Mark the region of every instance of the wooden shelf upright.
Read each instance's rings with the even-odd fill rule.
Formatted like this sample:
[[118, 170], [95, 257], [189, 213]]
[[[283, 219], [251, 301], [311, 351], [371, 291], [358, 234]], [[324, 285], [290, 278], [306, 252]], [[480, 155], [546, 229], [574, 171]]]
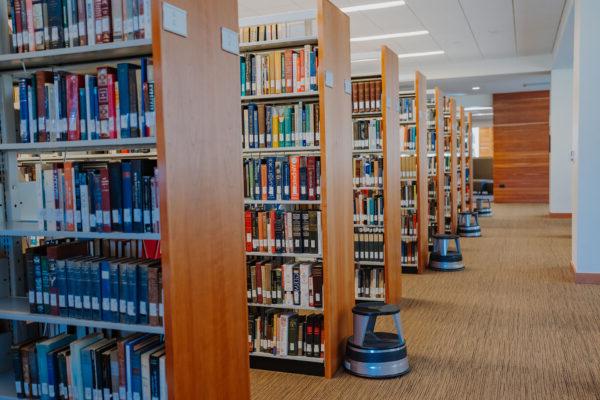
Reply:
[[423, 272], [427, 265], [429, 256], [428, 233], [428, 222], [429, 218], [428, 203], [428, 186], [427, 141], [427, 81], [425, 76], [418, 71], [415, 72], [415, 108], [416, 136], [417, 144], [416, 148], [417, 162], [417, 201], [418, 229], [417, 233], [418, 247], [418, 261], [417, 266], [419, 274]]
[[435, 90], [435, 108], [436, 144], [436, 157], [437, 161], [436, 165], [437, 169], [436, 174], [437, 215], [437, 234], [445, 234], [446, 217], [445, 210], [446, 199], [445, 180], [445, 145], [444, 114], [444, 98], [440, 89], [436, 87]]
[[[294, 155], [315, 155], [320, 157], [320, 201], [309, 206], [319, 207], [321, 225], [322, 253], [266, 253], [246, 252], [246, 256], [282, 257], [286, 260], [306, 260], [317, 261], [322, 265], [323, 279], [323, 305], [321, 309], [298, 307], [278, 304], [278, 309], [322, 311], [324, 322], [324, 357], [274, 355], [264, 352], [250, 353], [250, 367], [279, 371], [303, 373], [331, 378], [342, 365], [345, 352], [345, 341], [352, 333], [352, 309], [355, 303], [354, 282], [352, 147], [351, 99], [350, 54], [350, 40], [349, 17], [328, 0], [317, 0], [317, 13], [311, 12], [312, 19], [316, 18], [316, 36], [290, 40], [275, 40], [244, 44], [242, 48], [244, 53], [257, 53], [287, 49], [299, 49], [306, 45], [313, 45], [318, 48], [317, 78], [318, 90], [310, 92], [270, 94], [242, 96], [242, 104], [257, 103], [282, 105], [300, 101], [318, 101], [319, 131], [319, 145], [303, 147], [282, 147], [267, 149], [244, 150], [244, 154], [253, 158]], [[242, 22], [244, 26], [250, 26], [293, 21], [290, 13], [249, 19], [253, 23]], [[270, 204], [293, 206], [302, 204], [277, 200], [270, 203], [245, 202], [247, 206]], [[242, 164], [234, 163], [241, 178]], [[245, 262], [236, 265], [239, 271], [244, 271]], [[239, 299], [242, 305], [247, 305], [247, 298]], [[239, 115], [239, 109], [229, 115]], [[248, 328], [241, 328], [244, 333]]]
[[473, 193], [474, 184], [473, 173], [473, 146], [472, 123], [472, 113], [469, 111], [467, 119], [467, 163], [466, 163], [468, 170], [468, 180], [467, 184], [468, 190], [467, 199], [468, 197], [468, 211], [475, 212], [475, 207]]
[[450, 186], [451, 208], [450, 212], [451, 218], [450, 233], [457, 233], [458, 213], [459, 202], [458, 181], [458, 143], [457, 138], [458, 134], [458, 125], [455, 99], [451, 97], [449, 106], [450, 116], [450, 156], [451, 160], [450, 165]]
[[467, 211], [467, 197], [466, 195], [467, 191], [466, 172], [467, 174], [466, 151], [466, 129], [464, 108], [465, 107], [461, 106], [459, 116], [460, 114], [459, 136], [460, 170], [460, 211]]

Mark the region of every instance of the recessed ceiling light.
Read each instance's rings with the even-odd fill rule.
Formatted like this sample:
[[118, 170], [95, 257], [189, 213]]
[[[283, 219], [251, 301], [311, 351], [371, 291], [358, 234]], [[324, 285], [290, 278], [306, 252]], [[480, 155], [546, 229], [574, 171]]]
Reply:
[[375, 58], [364, 58], [366, 59], [361, 59], [351, 60], [351, 63], [366, 62], [376, 61], [379, 59]]
[[398, 58], [410, 58], [415, 57], [428, 56], [444, 54], [445, 52], [442, 50], [438, 50], [436, 51], [423, 52], [411, 53], [406, 53], [400, 54], [399, 53]]
[[398, 1], [392, 1], [377, 3], [367, 4], [347, 7], [341, 8], [341, 11], [348, 13], [378, 9], [390, 8], [394, 7], [403, 6], [405, 5], [405, 1], [402, 0]]
[[475, 86], [471, 88], [473, 89], [472, 90], [476, 91], [481, 89], [480, 88], [479, 86]]
[[472, 107], [467, 107], [463, 110], [468, 111], [476, 111], [491, 110], [494, 108], [490, 106], [470, 106]]
[[422, 30], [420, 31], [404, 32], [388, 34], [377, 35], [352, 38], [349, 40], [352, 42], [357, 42], [377, 40], [385, 39], [398, 38], [416, 36], [425, 35], [429, 33], [427, 30]]

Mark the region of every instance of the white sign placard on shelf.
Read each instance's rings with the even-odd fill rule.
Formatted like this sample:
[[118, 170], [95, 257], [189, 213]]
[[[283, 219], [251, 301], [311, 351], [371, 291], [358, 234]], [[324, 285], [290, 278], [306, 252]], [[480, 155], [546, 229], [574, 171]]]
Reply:
[[163, 10], [163, 29], [181, 36], [187, 37], [187, 11], [166, 2], [162, 2]]
[[328, 70], [326, 70], [325, 73], [325, 85], [330, 88], [333, 88], [334, 80], [334, 76], [332, 71]]
[[235, 55], [239, 55], [239, 37], [238, 33], [232, 30], [225, 27], [221, 27], [221, 44], [222, 50]]

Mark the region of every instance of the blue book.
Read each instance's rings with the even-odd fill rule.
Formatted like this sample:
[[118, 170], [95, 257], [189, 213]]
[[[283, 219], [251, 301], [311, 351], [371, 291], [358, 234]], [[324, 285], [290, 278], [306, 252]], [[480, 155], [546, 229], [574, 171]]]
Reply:
[[146, 105], [143, 94], [144, 87], [148, 82], [148, 75], [147, 71], [148, 59], [147, 57], [142, 57], [140, 61], [140, 65], [141, 73], [140, 71], [141, 79], [140, 79], [142, 87], [137, 87], [137, 91], [142, 93], [142, 100], [139, 105], [140, 109], [139, 111], [140, 119], [140, 132], [141, 132], [139, 136], [143, 137], [147, 137]]
[[148, 299], [148, 263], [142, 262], [137, 265], [137, 283], [138, 305], [138, 314], [137, 323], [144, 324], [149, 324]]
[[96, 130], [94, 131], [95, 135], [91, 138], [93, 139], [98, 139], [100, 138], [98, 130], [99, 122], [99, 109], [98, 92], [97, 83], [93, 88], [93, 105], [95, 122]]
[[318, 86], [316, 80], [317, 73], [316, 68], [316, 53], [313, 49], [310, 53], [310, 90], [312, 91], [316, 91], [318, 90]]
[[102, 198], [102, 194], [100, 180], [100, 173], [95, 173], [91, 176], [93, 176], [93, 180], [94, 184], [93, 185], [94, 193], [93, 197], [94, 199], [95, 217], [96, 231], [101, 232], [103, 231], [103, 221]]
[[98, 133], [96, 128], [95, 119], [96, 121], [95, 112], [95, 107], [94, 88], [97, 87], [97, 81], [95, 76], [89, 75], [85, 75], [85, 101], [84, 105], [85, 109], [85, 115], [86, 119], [85, 122], [87, 129], [87, 139], [94, 140], [98, 139]]
[[48, 313], [53, 314], [58, 310], [58, 286], [56, 266], [56, 260], [52, 258], [47, 258], [48, 278], [49, 305]]
[[71, 361], [70, 365], [72, 380], [73, 381], [72, 390], [76, 399], [84, 399], [84, 394], [83, 377], [81, 365], [81, 350], [86, 347], [102, 339], [104, 334], [98, 332], [86, 336], [70, 343], [71, 355]]
[[144, 166], [144, 160], [139, 159], [131, 160], [132, 182], [132, 196], [133, 232], [137, 232], [141, 233], [144, 232], [143, 215], [143, 190], [142, 186]]
[[131, 364], [133, 347], [153, 339], [156, 335], [144, 334], [133, 334], [130, 340], [129, 338], [124, 342], [125, 358], [126, 386], [126, 388], [120, 387], [120, 395], [124, 391], [126, 396], [125, 396], [127, 400], [133, 400], [132, 383]]
[[69, 315], [68, 301], [67, 280], [67, 269], [66, 265], [67, 261], [63, 259], [59, 259], [55, 261], [56, 267], [56, 285], [58, 289], [58, 297], [59, 315], [61, 316], [68, 317]]
[[160, 337], [157, 335], [150, 335], [138, 341], [133, 341], [125, 346], [126, 353], [127, 377], [127, 399], [141, 399], [141, 353], [149, 350], [160, 344]]
[[272, 113], [275, 108], [272, 106], [268, 106], [268, 104], [265, 108], [265, 146], [269, 149], [272, 145]]
[[119, 261], [116, 260], [108, 261], [109, 265], [110, 283], [111, 287], [110, 292], [110, 312], [111, 316], [109, 320], [113, 322], [120, 322], [119, 307], [119, 267]]
[[101, 282], [101, 320], [106, 321], [113, 321], [113, 316], [111, 310], [112, 286], [111, 277], [112, 279], [109, 260], [100, 260]]
[[50, 284], [48, 264], [48, 259], [46, 255], [42, 255], [40, 258], [40, 265], [42, 281], [43, 308], [40, 308], [41, 312], [46, 314], [50, 314]]
[[109, 340], [103, 338], [81, 349], [80, 354], [80, 360], [82, 381], [83, 391], [83, 400], [92, 400], [96, 398], [93, 395], [93, 388], [94, 380], [93, 376], [92, 357], [91, 353], [109, 343]]
[[290, 170], [289, 161], [285, 160], [282, 164], [282, 200], [290, 200]]
[[42, 280], [42, 276], [41, 255], [35, 253], [33, 257], [34, 269], [35, 296], [36, 303], [36, 312], [42, 314], [44, 313], [43, 288]]
[[261, 159], [253, 159], [254, 165], [254, 199], [257, 200], [261, 200], [262, 195], [261, 190]]
[[138, 295], [137, 265], [136, 263], [128, 263], [127, 266], [127, 290], [128, 294], [127, 299], [127, 323], [133, 324], [137, 323], [138, 319], [138, 304], [139, 300]]
[[132, 179], [131, 162], [127, 161], [122, 161], [121, 165], [122, 181], [122, 201], [123, 223], [123, 232], [133, 232], [133, 225], [132, 210], [133, 206], [132, 187]]
[[120, 263], [119, 268], [119, 321], [122, 323], [128, 323], [127, 310], [127, 303], [129, 295], [128, 284], [127, 263]]
[[91, 291], [90, 279], [91, 269], [88, 260], [82, 260], [80, 263], [81, 266], [80, 271], [80, 283], [82, 303], [82, 314], [81, 318], [86, 319], [92, 319]]
[[255, 139], [254, 130], [254, 120], [253, 116], [256, 105], [252, 104], [248, 104], [247, 108], [248, 114], [248, 127], [249, 147], [252, 148], [256, 148], [258, 143]]
[[120, 121], [117, 121], [117, 126], [120, 127], [121, 138], [131, 138], [130, 113], [130, 104], [129, 81], [129, 74], [130, 64], [126, 63], [119, 63], [117, 66], [117, 75], [119, 95], [119, 105]]
[[58, 399], [60, 395], [58, 381], [60, 372], [59, 371], [57, 356], [58, 353], [68, 349], [70, 346], [64, 346], [48, 352], [46, 357], [48, 380], [48, 396], [50, 400]]
[[266, 161], [267, 171], [267, 200], [277, 200], [276, 194], [275, 173], [275, 157], [267, 157]]
[[88, 265], [89, 273], [88, 277], [89, 279], [89, 286], [91, 306], [91, 319], [96, 320], [102, 320], [102, 293], [101, 264], [100, 266], [101, 260], [99, 259], [94, 259], [89, 261]]
[[246, 94], [246, 64], [245, 59], [244, 57], [240, 57], [240, 72], [241, 92], [241, 96], [245, 96]]
[[259, 132], [258, 113], [258, 109], [256, 104], [250, 104], [253, 106], [251, 115], [248, 116], [252, 119], [252, 123], [253, 129], [251, 132], [253, 137], [254, 147], [257, 148], [259, 147]]
[[48, 373], [47, 354], [51, 351], [70, 344], [70, 343], [77, 338], [73, 335], [64, 333], [43, 341], [36, 344], [37, 361], [39, 382], [41, 389], [41, 400], [50, 400], [48, 390]]
[[75, 202], [75, 221], [76, 231], [81, 232], [82, 230], [81, 202], [81, 197], [79, 179], [79, 172], [80, 168], [78, 163], [72, 163], [72, 172], [74, 179], [74, 183], [73, 187], [75, 194], [74, 198]]
[[79, 105], [80, 127], [80, 140], [88, 140], [87, 120], [86, 97], [86, 88], [79, 88]]
[[89, 219], [90, 231], [93, 232], [97, 231], [96, 222], [96, 199], [95, 197], [96, 193], [95, 189], [94, 172], [87, 172], [88, 195]]
[[74, 260], [72, 267], [72, 275], [71, 282], [73, 291], [74, 305], [74, 314], [73, 312], [75, 318], [84, 318], [83, 305], [83, 295], [84, 291], [82, 277], [82, 260]]

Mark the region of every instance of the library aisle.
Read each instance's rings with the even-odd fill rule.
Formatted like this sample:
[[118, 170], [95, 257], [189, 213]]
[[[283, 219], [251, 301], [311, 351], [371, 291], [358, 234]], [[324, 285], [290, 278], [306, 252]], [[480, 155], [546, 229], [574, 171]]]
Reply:
[[371, 380], [357, 378], [340, 371], [330, 380], [308, 376], [251, 370], [252, 399], [256, 400], [271, 399], [274, 393], [279, 393], [278, 399], [548, 399], [596, 399], [600, 382], [600, 367], [596, 362], [600, 357], [600, 293], [595, 285], [574, 285], [570, 265], [570, 220], [548, 218], [548, 205], [514, 205], [494, 204], [494, 218], [481, 219], [483, 237], [475, 239], [461, 239], [467, 268], [461, 273], [433, 273], [429, 271], [419, 276], [407, 274], [403, 278], [405, 298], [401, 302], [403, 323], [406, 333], [411, 372], [401, 379]]

